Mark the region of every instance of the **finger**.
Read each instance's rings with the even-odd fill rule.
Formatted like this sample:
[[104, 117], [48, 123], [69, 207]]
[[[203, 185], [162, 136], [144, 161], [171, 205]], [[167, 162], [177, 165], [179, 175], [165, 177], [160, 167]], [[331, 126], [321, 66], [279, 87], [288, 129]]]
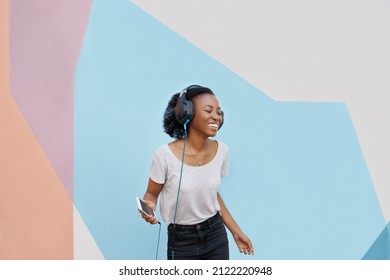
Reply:
[[141, 215], [143, 219], [147, 222], [151, 222], [152, 221], [154, 217], [146, 214], [142, 211], [138, 210], [138, 211]]
[[252, 248], [250, 248], [249, 254], [253, 256], [254, 256], [254, 249]]
[[246, 254], [247, 253], [245, 248], [239, 248], [240, 253]]
[[254, 250], [253, 248], [245, 247], [246, 248], [240, 247], [239, 250], [239, 252], [244, 254], [247, 255], [254, 255]]
[[250, 240], [248, 239], [246, 243], [247, 245], [248, 251], [249, 249], [249, 254], [254, 255], [254, 249], [252, 244]]
[[252, 249], [253, 247], [253, 246], [250, 240], [249, 239], [246, 241], [247, 247]]
[[158, 220], [156, 216], [152, 216], [154, 217], [150, 217], [149, 222], [152, 224], [157, 224], [158, 222]]

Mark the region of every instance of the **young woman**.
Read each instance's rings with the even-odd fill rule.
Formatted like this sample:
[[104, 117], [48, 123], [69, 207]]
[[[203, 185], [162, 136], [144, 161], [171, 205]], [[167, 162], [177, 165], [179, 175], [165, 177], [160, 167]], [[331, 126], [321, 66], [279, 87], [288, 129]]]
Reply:
[[[254, 255], [254, 249], [249, 239], [242, 231], [229, 212], [218, 190], [222, 177], [228, 175], [228, 147], [220, 141], [209, 139], [216, 135], [223, 122], [223, 113], [214, 94], [209, 88], [193, 85], [172, 96], [165, 111], [163, 124], [165, 133], [177, 140], [161, 146], [154, 152], [147, 189], [143, 199], [154, 210], [160, 195], [160, 212], [163, 219], [168, 225], [168, 259], [203, 259], [211, 259], [218, 260], [229, 259], [228, 240], [225, 225], [231, 232], [240, 252], [246, 254]], [[156, 217], [149, 216], [139, 211], [146, 222], [153, 224], [158, 222]]]

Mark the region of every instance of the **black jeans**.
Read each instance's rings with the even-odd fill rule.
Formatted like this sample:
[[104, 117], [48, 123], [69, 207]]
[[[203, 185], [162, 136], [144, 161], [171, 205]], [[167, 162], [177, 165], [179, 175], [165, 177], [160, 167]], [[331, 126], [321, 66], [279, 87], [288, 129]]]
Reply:
[[168, 227], [168, 247], [167, 252], [169, 260], [229, 260], [229, 255], [228, 240], [226, 230], [219, 213], [216, 214], [216, 215], [201, 223], [193, 225], [179, 225], [170, 224]]

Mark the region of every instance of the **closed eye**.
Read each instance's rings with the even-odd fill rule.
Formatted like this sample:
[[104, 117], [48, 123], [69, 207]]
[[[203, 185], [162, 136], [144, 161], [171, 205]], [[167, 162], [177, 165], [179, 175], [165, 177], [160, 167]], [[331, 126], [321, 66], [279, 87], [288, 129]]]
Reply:
[[[204, 111], [210, 113], [213, 111], [214, 107], [210, 105], [206, 105]], [[221, 110], [219, 106], [217, 109], [217, 114], [220, 115], [221, 115]]]

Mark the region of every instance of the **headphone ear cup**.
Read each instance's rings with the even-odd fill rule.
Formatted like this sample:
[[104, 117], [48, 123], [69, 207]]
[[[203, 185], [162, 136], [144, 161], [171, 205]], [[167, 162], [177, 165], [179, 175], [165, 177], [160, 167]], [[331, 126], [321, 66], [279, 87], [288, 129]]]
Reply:
[[221, 111], [221, 116], [222, 120], [218, 129], [219, 130], [222, 126], [224, 122], [224, 113], [225, 112]]
[[191, 100], [187, 100], [185, 94], [182, 94], [178, 99], [177, 103], [175, 107], [175, 117], [178, 123], [179, 123], [183, 126], [187, 120], [191, 121], [194, 115], [194, 106], [192, 101]]

